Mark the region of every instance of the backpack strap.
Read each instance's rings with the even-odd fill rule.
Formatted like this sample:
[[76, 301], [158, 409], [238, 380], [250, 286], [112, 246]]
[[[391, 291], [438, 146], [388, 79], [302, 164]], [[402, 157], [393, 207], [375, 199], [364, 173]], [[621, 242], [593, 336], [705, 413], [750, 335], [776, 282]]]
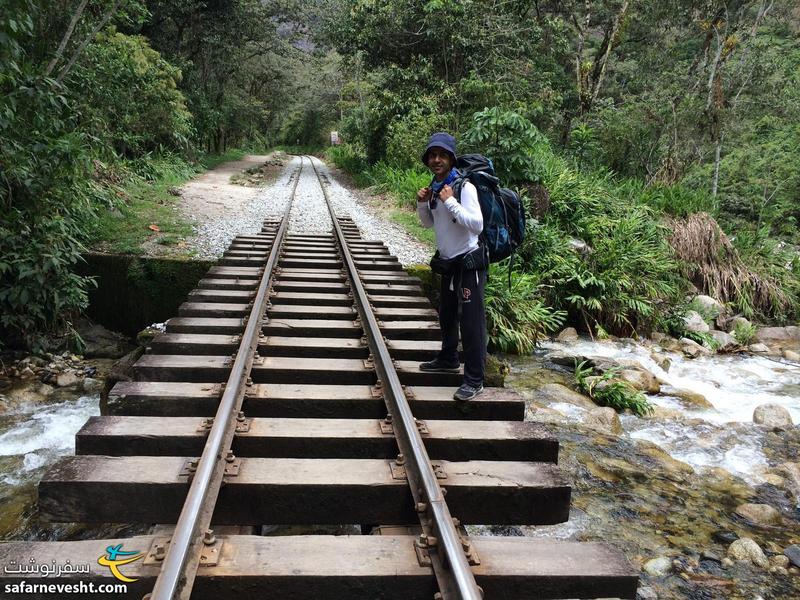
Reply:
[[463, 174], [459, 174], [459, 176], [453, 183], [452, 188], [456, 199], [458, 203], [461, 203], [461, 192], [463, 188], [464, 182], [470, 180], [465, 176]]

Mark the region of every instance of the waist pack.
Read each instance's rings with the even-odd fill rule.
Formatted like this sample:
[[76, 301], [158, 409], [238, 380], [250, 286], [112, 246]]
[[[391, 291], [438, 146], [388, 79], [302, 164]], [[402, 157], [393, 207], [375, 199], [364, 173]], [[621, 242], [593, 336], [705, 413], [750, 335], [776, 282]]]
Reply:
[[489, 263], [488, 254], [484, 246], [480, 246], [474, 250], [450, 259], [443, 259], [437, 249], [430, 262], [431, 270], [436, 273], [442, 275], [449, 275], [453, 274], [459, 269], [463, 271], [478, 270], [483, 270], [487, 268]]

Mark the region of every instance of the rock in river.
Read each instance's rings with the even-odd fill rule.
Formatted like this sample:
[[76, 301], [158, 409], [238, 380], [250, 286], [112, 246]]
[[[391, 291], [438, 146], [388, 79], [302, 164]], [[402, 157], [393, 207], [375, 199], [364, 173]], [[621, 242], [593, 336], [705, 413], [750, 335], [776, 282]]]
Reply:
[[672, 560], [668, 557], [664, 556], [660, 556], [647, 561], [643, 566], [643, 570], [649, 575], [656, 577], [665, 576], [672, 570]]
[[68, 371], [60, 373], [55, 377], [55, 382], [58, 387], [66, 387], [77, 386], [77, 384], [81, 382], [81, 378], [79, 378], [74, 372]]
[[614, 409], [609, 407], [596, 407], [587, 414], [584, 424], [598, 430], [616, 435], [622, 434], [623, 429], [619, 417]]
[[563, 385], [556, 383], [550, 383], [541, 386], [536, 390], [535, 399], [552, 403], [558, 403], [562, 402], [576, 405], [587, 410], [594, 410], [597, 406], [591, 399]]
[[576, 329], [572, 327], [567, 327], [559, 333], [556, 339], [560, 342], [574, 342], [578, 340], [578, 335]]
[[736, 514], [759, 526], [764, 526], [779, 525], [782, 521], [780, 513], [772, 506], [765, 504], [760, 504], [746, 503], [738, 506], [735, 510]]
[[718, 330], [711, 330], [710, 334], [717, 343], [718, 345], [718, 351], [722, 353], [728, 353], [738, 351], [741, 347], [740, 345], [736, 340], [732, 334]]
[[660, 392], [660, 385], [656, 377], [651, 373], [642, 367], [637, 368], [626, 368], [619, 372], [619, 378], [629, 383], [635, 389], [649, 393], [656, 394]]
[[744, 537], [733, 542], [728, 549], [727, 555], [734, 560], [747, 561], [751, 562], [757, 566], [764, 568], [769, 568], [769, 562], [763, 551], [753, 539]]
[[688, 358], [696, 358], [703, 355], [708, 355], [713, 354], [711, 350], [688, 338], [683, 338], [679, 339], [681, 350]]
[[795, 567], [800, 567], [800, 545], [794, 544], [789, 546], [784, 550], [784, 554]]
[[748, 350], [752, 353], [756, 353], [765, 354], [770, 352], [770, 348], [762, 343], [755, 343], [748, 346]]
[[791, 416], [786, 408], [777, 404], [766, 403], [756, 407], [753, 414], [753, 422], [767, 427], [778, 428], [791, 427], [793, 424]]

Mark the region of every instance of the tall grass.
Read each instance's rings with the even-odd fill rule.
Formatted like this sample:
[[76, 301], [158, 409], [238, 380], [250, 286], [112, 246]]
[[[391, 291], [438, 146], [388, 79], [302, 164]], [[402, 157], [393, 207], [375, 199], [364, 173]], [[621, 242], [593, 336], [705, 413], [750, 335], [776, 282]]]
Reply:
[[416, 204], [416, 194], [419, 189], [430, 184], [431, 176], [429, 172], [421, 167], [407, 168], [402, 168], [390, 165], [382, 161], [372, 165], [368, 165], [365, 153], [356, 146], [343, 144], [327, 150], [327, 155], [337, 166], [353, 176], [357, 184], [363, 187], [374, 187], [377, 191], [388, 194], [399, 207], [410, 208], [414, 209]]
[[724, 303], [730, 303], [748, 317], [756, 316], [777, 318], [796, 311], [797, 298], [792, 295], [789, 285], [785, 285], [783, 280], [788, 278], [791, 272], [785, 269], [773, 274], [744, 263], [728, 236], [723, 232], [714, 218], [703, 212], [681, 219], [669, 219], [668, 223], [672, 231], [668, 240], [680, 261], [682, 274], [700, 290]]

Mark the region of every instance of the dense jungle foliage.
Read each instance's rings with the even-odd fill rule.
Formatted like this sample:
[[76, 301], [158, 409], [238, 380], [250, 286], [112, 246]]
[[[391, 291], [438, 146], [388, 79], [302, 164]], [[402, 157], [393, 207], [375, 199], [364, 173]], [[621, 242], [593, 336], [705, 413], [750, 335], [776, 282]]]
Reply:
[[429, 178], [418, 157], [430, 132], [445, 129], [458, 136], [461, 151], [478, 151], [492, 157], [505, 182], [521, 191], [532, 216], [527, 240], [515, 263], [514, 287], [503, 286], [502, 265], [487, 300], [496, 348], [525, 351], [544, 333], [569, 321], [594, 334], [644, 332], [653, 327], [674, 326], [693, 290], [710, 293], [741, 314], [763, 321], [797, 320], [800, 299], [797, 221], [800, 215], [800, 11], [791, 0], [712, 0], [541, 2], [481, 0], [319, 0], [301, 3], [297, 0], [7, 0], [0, 5], [0, 342], [33, 345], [69, 329], [70, 318], [85, 306], [90, 281], [73, 272], [90, 232], [106, 225], [119, 209], [132, 209], [129, 186], [189, 176], [204, 156], [239, 147], [265, 148], [278, 143], [321, 146], [334, 129], [346, 143], [329, 151], [331, 158], [360, 182], [389, 192], [399, 206], [413, 209], [414, 192]]
[[251, 0], [170, 2], [130, 0], [8, 0], [0, 3], [0, 345], [58, 343], [47, 337], [69, 337], [71, 319], [86, 305], [91, 279], [75, 276], [74, 269], [89, 235], [131, 205], [130, 187], [171, 178], [179, 180], [195, 172], [204, 153], [222, 153], [234, 146], [264, 148], [275, 142], [301, 83], [289, 75], [298, 64], [309, 70], [316, 61], [305, 61], [306, 52], [294, 46], [300, 24], [292, 2]]
[[413, 207], [412, 189], [427, 178], [418, 156], [423, 141], [432, 130], [445, 129], [458, 135], [461, 151], [479, 151], [492, 157], [505, 182], [522, 190], [533, 220], [518, 265], [528, 298], [551, 309], [535, 315], [511, 310], [495, 326], [495, 341], [509, 338], [522, 327], [542, 331], [565, 310], [570, 321], [592, 334], [630, 334], [660, 327], [674, 332], [691, 293], [708, 293], [745, 316], [764, 321], [796, 321], [800, 307], [800, 266], [797, 225], [800, 214], [800, 126], [800, 10], [790, 1], [687, 1], [493, 2], [436, 0], [408, 3], [363, 1], [326, 3], [320, 39], [337, 51], [349, 80], [343, 91], [337, 126], [346, 144], [329, 153], [342, 168], [360, 175], [360, 180], [394, 192], [397, 202]]

